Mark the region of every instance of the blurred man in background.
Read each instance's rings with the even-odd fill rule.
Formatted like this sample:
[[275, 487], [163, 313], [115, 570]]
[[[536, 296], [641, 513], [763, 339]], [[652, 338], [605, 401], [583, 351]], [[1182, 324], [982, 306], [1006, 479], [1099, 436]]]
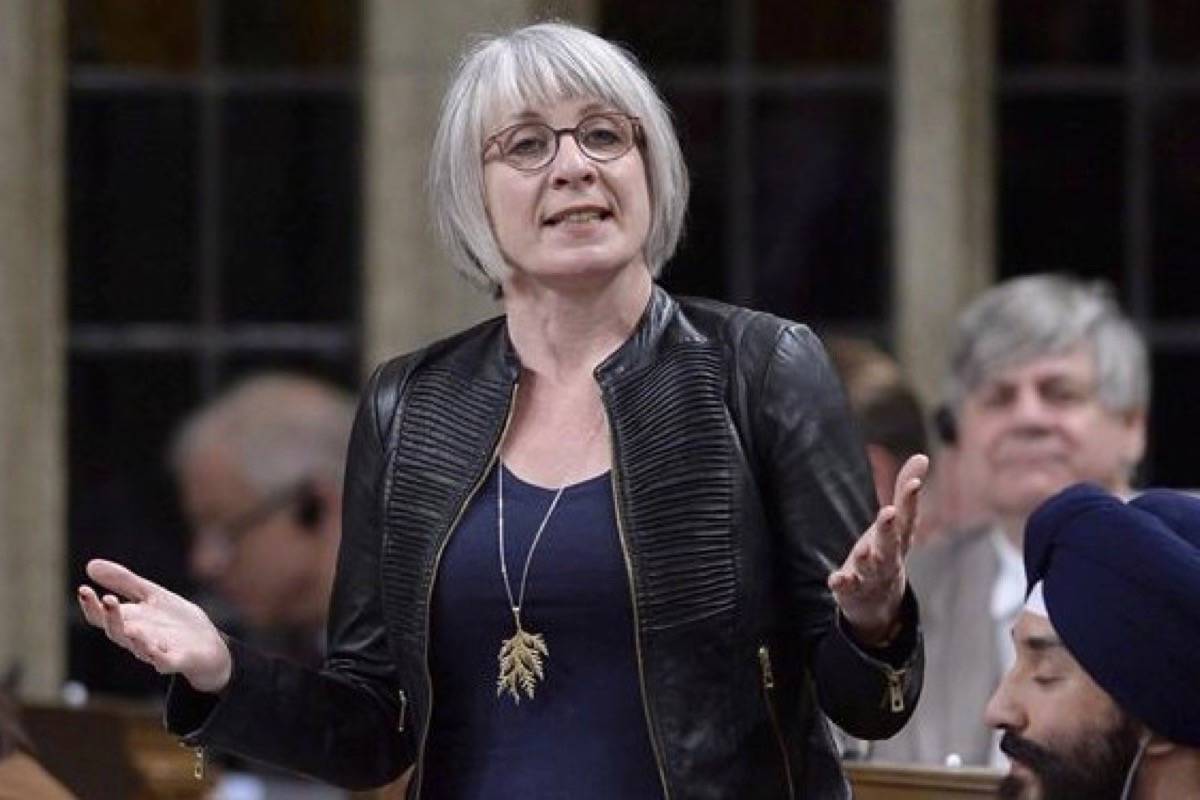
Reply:
[[1025, 563], [1031, 590], [1013, 632], [1017, 658], [986, 707], [987, 722], [1003, 732], [1001, 748], [1012, 760], [1012, 769], [1001, 785], [1001, 797], [1052, 800], [1063, 798], [1169, 800], [1200, 797], [1200, 563], [1200, 500], [1167, 490], [1150, 490], [1127, 504], [1095, 486], [1076, 485], [1054, 497], [1035, 512], [1026, 530]]
[[[183, 420], [177, 429], [168, 456], [192, 536], [188, 556], [191, 574], [210, 596], [199, 599], [219, 619], [224, 630], [278, 655], [318, 668], [323, 660], [326, 621], [341, 534], [341, 497], [345, 458], [355, 410], [355, 399], [339, 388], [305, 376], [268, 372], [243, 379]], [[342, 791], [276, 772], [247, 771], [236, 761], [227, 764], [216, 790], [217, 797], [268, 800], [327, 800], [346, 796]]]
[[882, 506], [892, 503], [892, 494], [899, 469], [908, 458], [918, 453], [928, 453], [928, 440], [920, 401], [903, 375], [897, 362], [869, 341], [844, 337], [830, 337], [825, 343], [833, 364], [844, 385], [852, 412], [860, 430], [872, 470], [878, 502]]
[[983, 721], [984, 705], [1014, 658], [1010, 630], [1023, 601], [1024, 583], [1020, 549], [1026, 519], [1041, 502], [1073, 482], [1092, 481], [1119, 495], [1126, 496], [1145, 447], [1149, 384], [1146, 345], [1104, 287], [1058, 276], [1036, 275], [1007, 281], [983, 293], [961, 314], [950, 352], [943, 425], [955, 444], [955, 482], [987, 515], [987, 521], [966, 530], [949, 532], [908, 559], [909, 577], [921, 604], [927, 656], [926, 680], [921, 701], [910, 723], [896, 738], [874, 745], [873, 760], [939, 764], [1004, 765], [995, 737]]
[[283, 374], [263, 374], [246, 379], [192, 414], [180, 425], [170, 450], [170, 462], [178, 483], [182, 505], [192, 531], [189, 559], [192, 576], [230, 606], [252, 637], [280, 653], [316, 666], [322, 658], [324, 628], [340, 539], [341, 493], [345, 454], [354, 413], [354, 401], [346, 392], [310, 378]]
[[[826, 339], [826, 347], [847, 393], [849, 404], [861, 434], [872, 470], [879, 505], [889, 504], [899, 467], [914, 453], [931, 453], [925, 412], [919, 397], [896, 360], [868, 340], [836, 336]], [[920, 547], [945, 532], [979, 516], [957, 482], [957, 451], [942, 436], [941, 446], [934, 455], [913, 537], [914, 546]]]

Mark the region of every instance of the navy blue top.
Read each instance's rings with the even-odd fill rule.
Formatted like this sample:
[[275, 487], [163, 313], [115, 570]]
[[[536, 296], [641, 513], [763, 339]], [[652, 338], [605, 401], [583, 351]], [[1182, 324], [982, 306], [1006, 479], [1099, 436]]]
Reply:
[[[506, 693], [497, 698], [498, 650], [515, 629], [500, 571], [497, 533], [496, 474], [494, 470], [463, 516], [444, 551], [433, 596], [430, 653], [433, 682], [433, 714], [426, 749], [423, 795], [433, 798], [567, 798], [581, 800], [662, 798], [661, 784], [649, 741], [638, 679], [630, 590], [617, 530], [611, 483], [608, 473], [568, 487], [548, 523], [530, 565], [522, 617], [525, 630], [543, 635], [549, 650], [544, 678], [532, 700], [522, 694], [519, 705]], [[526, 556], [534, 535], [553, 498], [555, 491], [525, 483], [505, 468], [504, 485], [505, 534], [509, 579], [516, 599]]]

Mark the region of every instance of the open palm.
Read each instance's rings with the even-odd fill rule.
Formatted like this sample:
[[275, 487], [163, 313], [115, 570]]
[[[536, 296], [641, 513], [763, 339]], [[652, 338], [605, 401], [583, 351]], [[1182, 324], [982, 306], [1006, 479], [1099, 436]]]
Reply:
[[929, 470], [929, 458], [918, 453], [907, 460], [897, 475], [894, 496], [894, 504], [881, 508], [874, 522], [860, 537], [842, 566], [830, 574], [828, 584], [843, 615], [855, 630], [856, 635], [866, 643], [875, 644], [889, 640], [895, 632], [906, 585], [905, 557], [910, 549], [917, 513], [919, 491]]
[[104, 630], [108, 638], [163, 674], [182, 674], [198, 691], [217, 692], [228, 683], [232, 662], [228, 646], [205, 612], [193, 603], [114, 562], [103, 560], [91, 560], [87, 566], [87, 576], [109, 592], [100, 595], [87, 584], [78, 588], [79, 603], [88, 623]]

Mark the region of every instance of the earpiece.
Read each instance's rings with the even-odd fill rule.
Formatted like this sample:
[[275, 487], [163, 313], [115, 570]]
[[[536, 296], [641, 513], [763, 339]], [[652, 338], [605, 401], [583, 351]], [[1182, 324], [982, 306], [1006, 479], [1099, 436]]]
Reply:
[[1139, 745], [1127, 771], [1122, 791], [1120, 796], [1120, 800], [1127, 800], [1130, 796], [1134, 783], [1135, 777], [1147, 750], [1153, 736], [1150, 730], [1146, 729], [1139, 738]]
[[312, 485], [306, 482], [299, 489], [296, 504], [296, 521], [302, 527], [309, 530], [314, 530], [323, 518], [324, 514], [324, 503]]
[[943, 404], [938, 406], [933, 415], [933, 423], [935, 431], [942, 442], [947, 445], [954, 445], [957, 440], [957, 426], [953, 413], [948, 406]]

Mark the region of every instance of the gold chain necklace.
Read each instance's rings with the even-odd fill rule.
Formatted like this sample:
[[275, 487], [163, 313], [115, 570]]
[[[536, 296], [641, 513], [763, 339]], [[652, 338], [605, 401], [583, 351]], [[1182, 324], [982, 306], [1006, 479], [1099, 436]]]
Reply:
[[[530, 700], [534, 697], [536, 686], [545, 678], [545, 661], [549, 656], [549, 649], [542, 634], [528, 631], [523, 627], [521, 613], [524, 602], [529, 571], [533, 556], [543, 534], [569, 483], [566, 479], [558, 488], [536, 531], [525, 559], [518, 594], [514, 597], [507, 568], [505, 550], [504, 495], [504, 466], [502, 461], [497, 464], [497, 519], [499, 560], [504, 586], [515, 626], [514, 635], [502, 641], [498, 655], [499, 675], [497, 682], [497, 698], [507, 692], [518, 705], [523, 691]], [[593, 430], [586, 440], [583, 448], [585, 456], [602, 425], [604, 417], [602, 413]]]

